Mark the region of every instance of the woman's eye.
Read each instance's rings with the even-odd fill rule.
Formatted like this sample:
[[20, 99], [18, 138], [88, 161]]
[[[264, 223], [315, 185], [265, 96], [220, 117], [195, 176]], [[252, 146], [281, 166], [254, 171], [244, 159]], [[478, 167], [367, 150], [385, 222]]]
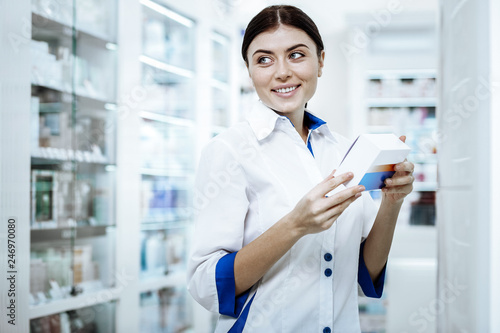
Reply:
[[302, 53], [297, 52], [293, 52], [290, 56], [290, 58], [295, 59], [297, 59], [304, 56]]
[[267, 64], [271, 62], [271, 59], [268, 57], [262, 57], [258, 59], [258, 63], [261, 64]]

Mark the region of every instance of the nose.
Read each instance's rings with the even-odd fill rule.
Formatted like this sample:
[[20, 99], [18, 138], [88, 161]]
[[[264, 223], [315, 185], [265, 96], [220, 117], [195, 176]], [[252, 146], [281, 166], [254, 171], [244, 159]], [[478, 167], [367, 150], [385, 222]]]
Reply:
[[285, 61], [278, 61], [276, 68], [275, 77], [276, 79], [284, 81], [285, 80], [292, 76], [292, 73], [288, 63]]

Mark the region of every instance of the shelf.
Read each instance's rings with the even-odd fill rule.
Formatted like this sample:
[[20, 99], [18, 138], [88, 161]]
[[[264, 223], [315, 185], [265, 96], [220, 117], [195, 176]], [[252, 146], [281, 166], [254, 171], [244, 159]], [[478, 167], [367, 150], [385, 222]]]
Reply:
[[186, 271], [182, 271], [178, 272], [159, 277], [153, 277], [144, 279], [140, 281], [139, 286], [139, 292], [144, 292], [162, 289], [172, 287], [179, 287], [185, 284]]
[[141, 168], [140, 172], [142, 175], [153, 176], [174, 177], [185, 177], [194, 175], [194, 171], [193, 170], [181, 169], [161, 169], [145, 168]]
[[58, 148], [48, 147], [41, 147], [36, 151], [32, 151], [31, 154], [32, 154], [31, 158], [32, 164], [37, 165], [47, 165], [60, 164], [64, 162], [78, 162], [101, 165], [108, 165], [113, 164], [106, 160], [106, 156], [92, 154], [91, 152], [87, 151], [77, 151], [69, 149]]
[[84, 238], [88, 238], [106, 235], [107, 231], [107, 228], [113, 227], [115, 226], [86, 226], [82, 227], [77, 227], [73, 228], [69, 227], [60, 228], [42, 229], [31, 229], [31, 242], [46, 242], [64, 240], [68, 240], [72, 238], [72, 237], [80, 239]]
[[175, 219], [159, 222], [149, 222], [143, 221], [141, 224], [141, 231], [147, 231], [169, 229], [183, 229], [188, 227], [187, 223], [191, 219], [187, 217], [180, 217]]
[[416, 97], [410, 98], [368, 98], [367, 103], [368, 107], [373, 108], [395, 108], [402, 107], [400, 108], [407, 107], [436, 107], [437, 101], [436, 103], [436, 98], [430, 97], [422, 97], [420, 98]]
[[[32, 22], [34, 22], [34, 29], [41, 29], [52, 32], [54, 36], [59, 37], [63, 35], [71, 36], [72, 32], [72, 22], [63, 22], [58, 19], [49, 17], [33, 10], [32, 15]], [[86, 38], [92, 39], [101, 43], [106, 47], [110, 48], [112, 47], [105, 45], [108, 43], [114, 44], [114, 41], [108, 36], [100, 32], [77, 26], [75, 31], [80, 34]]]
[[79, 295], [74, 297], [51, 301], [48, 303], [34, 306], [30, 306], [29, 313], [29, 318], [32, 319], [51, 315], [71, 310], [73, 310], [91, 306], [116, 300], [119, 298], [123, 288], [111, 288]]
[[409, 69], [405, 70], [368, 70], [368, 79], [419, 79], [432, 78], [436, 78], [436, 71], [432, 69]]
[[178, 23], [183, 25], [189, 28], [193, 27], [194, 23], [194, 21], [183, 16], [155, 2], [148, 0], [140, 0], [140, 3], [146, 7], [161, 15], [177, 22]]
[[141, 111], [139, 114], [142, 118], [170, 124], [173, 125], [189, 127], [194, 127], [195, 125], [194, 121], [192, 120], [178, 117], [168, 116], [148, 111]]
[[438, 182], [414, 182], [413, 185], [413, 191], [420, 192], [432, 192], [437, 191], [438, 188], [437, 183]]
[[[106, 104], [115, 105], [113, 101], [106, 98], [102, 96], [93, 96], [90, 94], [84, 93], [81, 88], [76, 88], [75, 96], [95, 102], [106, 105]], [[44, 88], [54, 90], [63, 93], [72, 94], [72, 90], [69, 85], [64, 87], [49, 83], [45, 82], [39, 82], [33, 79], [30, 85]]]
[[188, 78], [192, 78], [194, 77], [194, 73], [193, 71], [182, 68], [172, 65], [163, 62], [144, 55], [139, 56], [139, 61], [145, 64], [153, 67], [157, 69], [177, 75], [183, 77]]

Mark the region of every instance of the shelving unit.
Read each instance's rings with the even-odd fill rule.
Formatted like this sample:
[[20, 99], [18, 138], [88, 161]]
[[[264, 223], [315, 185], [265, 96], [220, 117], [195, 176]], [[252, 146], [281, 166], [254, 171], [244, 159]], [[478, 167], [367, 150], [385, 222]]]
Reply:
[[[0, 323], [0, 331], [11, 332], [74, 330], [78, 327], [105, 332], [169, 331], [202, 332], [211, 330], [211, 317], [196, 308], [185, 288], [186, 258], [189, 236], [192, 226], [191, 192], [199, 150], [214, 132], [220, 132], [232, 123], [236, 88], [229, 53], [238, 52], [233, 44], [235, 33], [231, 20], [220, 20], [212, 4], [200, 1], [195, 10], [188, 4], [171, 1], [126, 0], [50, 1], [33, 0], [31, 5], [23, 3], [8, 5], [2, 13], [1, 31], [15, 33], [24, 38], [21, 44], [5, 44], [6, 37], [2, 39], [1, 68], [8, 76], [0, 78], [0, 82], [17, 87], [7, 94], [0, 92], [2, 109], [13, 111], [0, 114], [2, 215], [17, 218], [17, 265], [24, 268], [16, 279], [18, 315], [16, 328]], [[6, 283], [1, 281], [2, 306], [7, 306]], [[32, 29], [18, 29], [19, 17]], [[16, 20], [8, 21], [5, 13], [16, 14]], [[0, 231], [0, 241], [4, 242], [4, 231]], [[14, 72], [4, 64], [13, 64]], [[224, 64], [217, 63], [223, 56]]]
[[[43, 2], [34, 0], [32, 4], [31, 65], [31, 217], [30, 328], [36, 331], [45, 327], [47, 321], [66, 331], [76, 323], [104, 331], [114, 326], [114, 320], [98, 320], [95, 314], [92, 319], [81, 317], [81, 311], [97, 305], [115, 309], [110, 304], [119, 299], [120, 290], [115, 287], [116, 226], [115, 199], [116, 141], [116, 76], [117, 46], [115, 36], [117, 2], [113, 0], [85, 3], [70, 1], [63, 3], [53, 1]], [[108, 312], [114, 319], [114, 309]]]
[[[368, 130], [373, 133], [384, 133], [388, 132], [407, 135], [407, 143], [413, 148], [408, 160], [415, 164], [415, 178], [414, 191], [418, 194], [422, 192], [435, 192], [437, 188], [437, 167], [436, 150], [437, 142], [433, 139], [433, 134], [437, 128], [436, 117], [436, 95], [435, 72], [431, 70], [406, 70], [402, 71], [390, 70], [368, 71], [368, 97], [367, 101], [368, 115]], [[434, 224], [434, 218], [428, 221], [409, 221], [413, 223]], [[425, 206], [430, 204], [426, 201]]]

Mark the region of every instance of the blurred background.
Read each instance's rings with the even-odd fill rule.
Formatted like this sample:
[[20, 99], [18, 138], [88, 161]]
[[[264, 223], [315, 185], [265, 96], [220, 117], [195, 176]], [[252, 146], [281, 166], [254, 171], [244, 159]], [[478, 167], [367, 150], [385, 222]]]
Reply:
[[[243, 118], [252, 101], [257, 98], [240, 53], [243, 32], [251, 17], [275, 1], [209, 0], [35, 0], [0, 4], [1, 55], [0, 132], [2, 216], [15, 216], [22, 221], [17, 224], [17, 327], [0, 322], [1, 332], [212, 332], [216, 317], [195, 304], [186, 291], [185, 272], [193, 225], [192, 186], [201, 149], [209, 139]], [[362, 133], [393, 133], [406, 136], [412, 151], [408, 159], [415, 164], [415, 188], [402, 207], [388, 264], [384, 294], [381, 299], [360, 298], [359, 305], [362, 332], [499, 332], [500, 290], [493, 282], [500, 278], [500, 250], [494, 241], [499, 237], [498, 180], [500, 140], [494, 126], [500, 124], [498, 111], [500, 72], [500, 6], [496, 0], [447, 0], [305, 1], [291, 0], [286, 3], [300, 7], [317, 23], [326, 47], [325, 68], [309, 107], [327, 121], [330, 128], [351, 139]], [[0, 304], [8, 306], [7, 285], [2, 284]], [[372, 196], [379, 204], [380, 192], [373, 190]]]

